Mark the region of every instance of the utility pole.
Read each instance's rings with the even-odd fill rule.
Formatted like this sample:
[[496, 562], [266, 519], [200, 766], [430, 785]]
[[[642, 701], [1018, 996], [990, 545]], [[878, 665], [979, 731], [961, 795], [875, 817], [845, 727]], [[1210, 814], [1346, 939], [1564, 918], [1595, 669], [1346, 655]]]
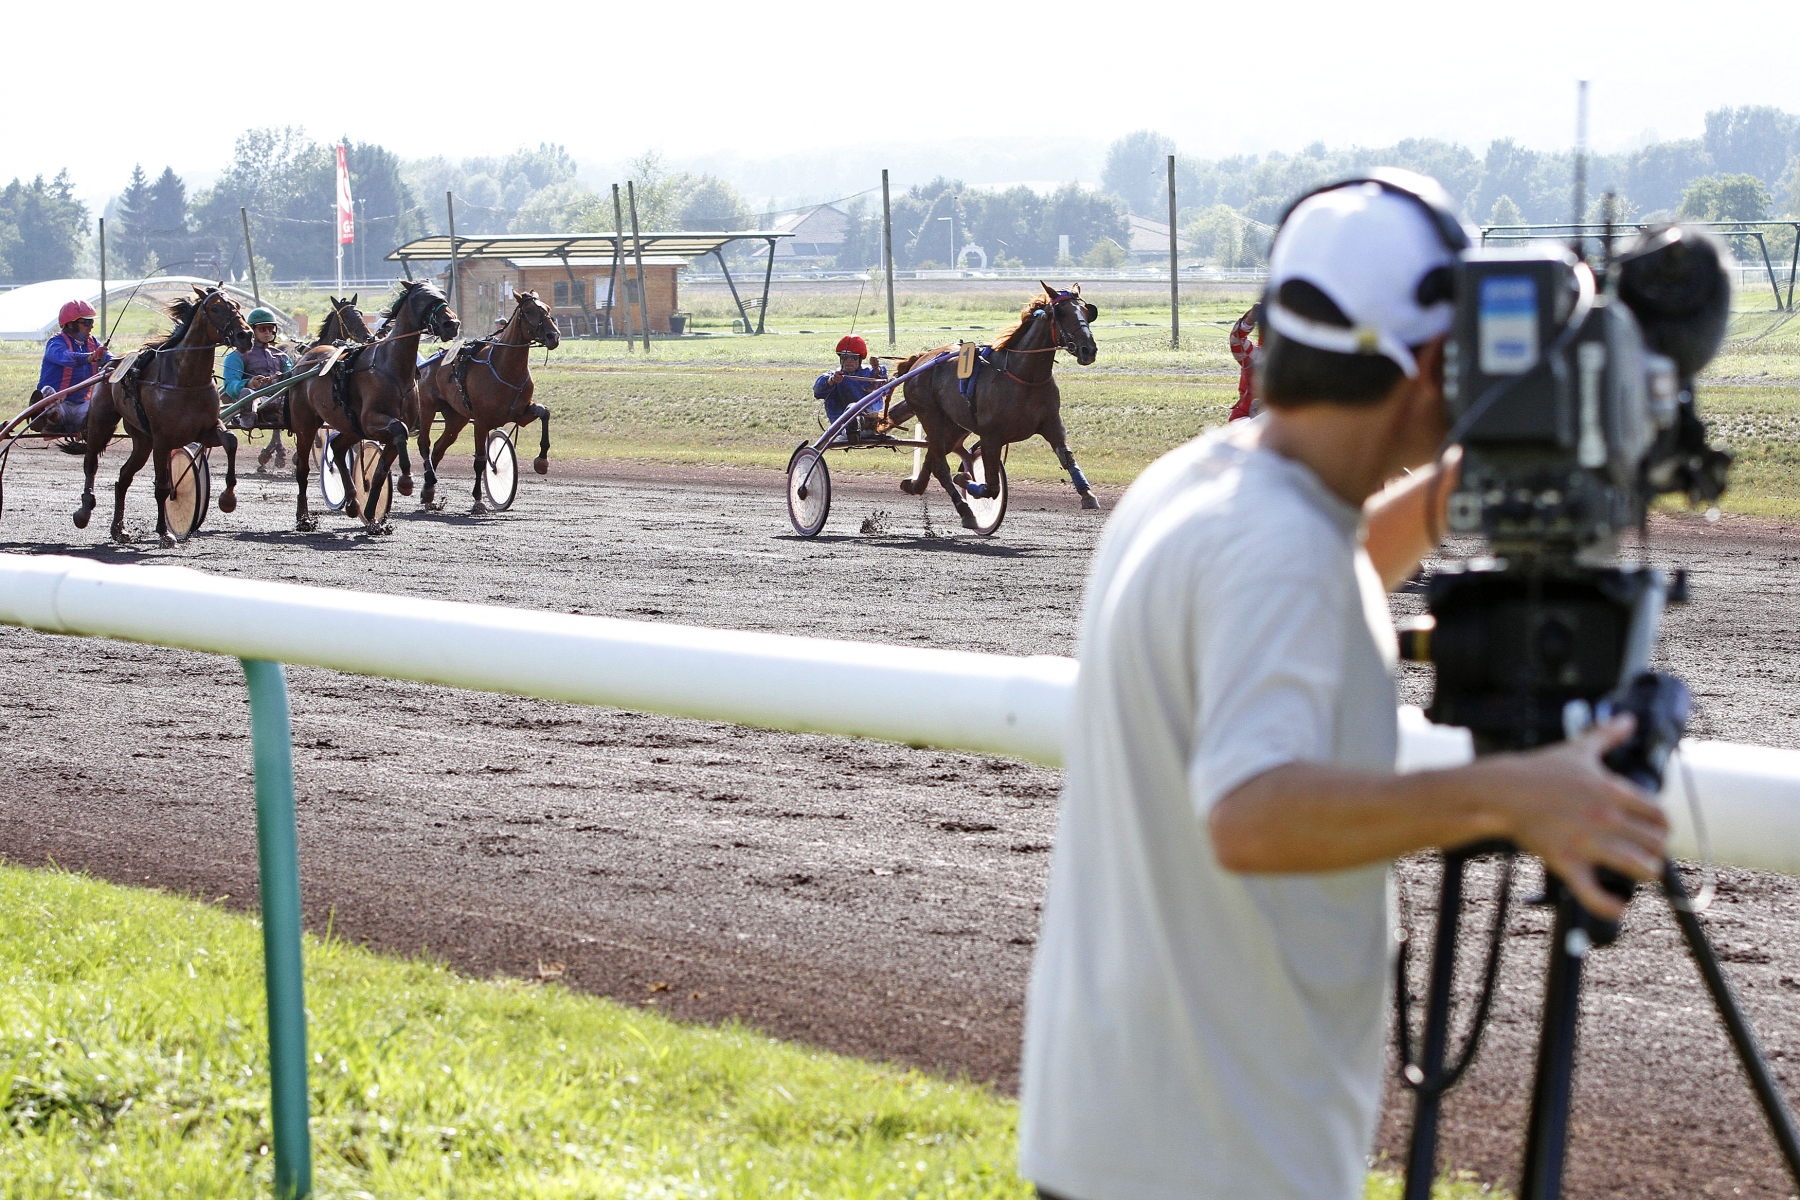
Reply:
[[257, 306], [261, 307], [260, 290], [246, 208], [240, 206], [240, 214], [243, 230], [250, 275], [253, 287], [253, 293]]
[[[612, 196], [615, 213], [615, 248], [611, 288], [612, 295], [609, 299], [609, 323], [611, 309], [617, 300], [623, 251], [623, 218], [619, 186], [615, 182], [612, 186]], [[630, 304], [628, 298], [622, 307], [625, 319], [625, 328], [628, 353], [634, 348], [635, 336], [633, 331]]]
[[98, 224], [100, 290], [100, 315], [99, 328], [103, 342], [108, 336], [107, 313], [107, 273], [105, 227], [105, 219], [100, 217]]
[[633, 229], [634, 257], [639, 297], [639, 313], [642, 325], [643, 344], [647, 353], [650, 349], [650, 326], [647, 307], [647, 283], [644, 271], [638, 214], [635, 203], [635, 182], [627, 180], [627, 196]]
[[457, 253], [457, 242], [454, 225], [454, 199], [452, 191], [446, 191], [446, 200], [451, 254], [449, 284], [447, 290], [451, 307], [456, 308], [460, 300]]
[[1180, 350], [1178, 255], [1178, 241], [1176, 225], [1177, 211], [1175, 156], [1171, 153], [1167, 159], [1167, 175], [1168, 195], [1171, 310], [1171, 349]]
[[889, 171], [883, 168], [882, 180], [884, 248], [889, 340], [889, 349], [896, 347], [894, 266], [891, 209], [889, 190]]

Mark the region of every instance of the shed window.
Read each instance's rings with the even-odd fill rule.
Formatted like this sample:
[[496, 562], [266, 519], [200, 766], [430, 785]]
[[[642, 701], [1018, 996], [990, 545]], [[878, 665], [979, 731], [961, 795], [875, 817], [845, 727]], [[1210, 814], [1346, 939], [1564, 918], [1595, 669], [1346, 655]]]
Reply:
[[576, 281], [573, 285], [567, 280], [554, 281], [553, 290], [553, 302], [556, 307], [582, 307], [586, 300], [586, 285], [584, 281]]

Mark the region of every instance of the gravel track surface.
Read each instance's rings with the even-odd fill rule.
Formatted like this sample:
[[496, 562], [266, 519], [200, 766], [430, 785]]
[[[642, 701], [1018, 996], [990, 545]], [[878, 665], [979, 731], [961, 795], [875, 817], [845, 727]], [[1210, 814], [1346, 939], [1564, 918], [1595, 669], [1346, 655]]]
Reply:
[[[469, 693], [298, 668], [290, 670], [308, 925], [390, 952], [429, 952], [468, 972], [544, 977], [700, 1022], [737, 1018], [779, 1036], [1015, 1087], [1022, 999], [1054, 828], [1059, 773], [1002, 760]], [[316, 535], [292, 534], [292, 477], [245, 477], [238, 509], [174, 552], [153, 548], [147, 472], [132, 493], [133, 546], [105, 544], [105, 512], [80, 533], [67, 520], [79, 491], [79, 465], [56, 453], [19, 451], [8, 474], [0, 551], [86, 554], [111, 562], [173, 562], [225, 574], [546, 609], [1019, 654], [1071, 652], [1083, 572], [1105, 515], [1080, 512], [1069, 489], [1020, 487], [998, 538], [963, 536], [946, 502], [902, 497], [890, 476], [834, 476], [838, 494], [826, 535], [809, 542], [790, 535], [777, 474], [558, 462], [548, 479], [525, 475], [518, 504], [502, 516], [426, 515], [400, 497], [391, 536], [372, 538], [331, 514]], [[162, 648], [63, 639], [1, 626], [0, 856], [254, 906], [256, 886], [245, 698], [235, 662]], [[1591, 957], [1569, 1179], [1573, 1196], [1789, 1195], [1793, 1193], [1665, 908], [1651, 896], [1633, 906], [1622, 942]], [[1657, 558], [1692, 568], [1696, 603], [1670, 612], [1663, 645], [1700, 700], [1697, 734], [1800, 746], [1794, 540], [1784, 528], [1732, 519], [1657, 523]], [[1505, 1182], [1515, 1173], [1528, 1094], [1549, 914], [1517, 906], [1495, 1015], [1470, 1078], [1448, 1100], [1444, 1143], [1453, 1167]], [[1800, 881], [1729, 870], [1707, 921], [1790, 1095], [1800, 1088]], [[1403, 902], [1427, 935], [1436, 872], [1422, 860], [1401, 867]], [[1410, 1106], [1391, 1092], [1379, 1149], [1401, 1157]], [[450, 466], [443, 491], [466, 505], [462, 468]], [[1492, 917], [1479, 885], [1469, 918], [1478, 933]], [[1406, 697], [1425, 699], [1429, 676], [1408, 667]]]

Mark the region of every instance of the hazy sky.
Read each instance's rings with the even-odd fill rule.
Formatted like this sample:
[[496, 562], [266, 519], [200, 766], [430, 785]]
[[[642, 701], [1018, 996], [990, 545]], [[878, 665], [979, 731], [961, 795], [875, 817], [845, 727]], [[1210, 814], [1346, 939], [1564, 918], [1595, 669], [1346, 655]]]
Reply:
[[674, 161], [724, 153], [744, 161], [813, 152], [838, 144], [917, 151], [939, 141], [1020, 134], [1101, 142], [1145, 126], [1175, 137], [1182, 152], [1203, 156], [1297, 148], [1309, 143], [1381, 145], [1406, 136], [1443, 136], [1478, 147], [1503, 134], [1546, 149], [1572, 143], [1575, 79], [1593, 79], [1592, 138], [1602, 148], [1626, 148], [1645, 136], [1696, 136], [1710, 107], [1767, 103], [1800, 113], [1800, 72], [1787, 65], [1800, 42], [1800, 2], [1744, 0], [1717, 10], [1729, 23], [1697, 19], [1691, 6], [1510, 0], [1497, 4], [1304, 0], [1277, 4], [923, 0], [902, 4], [806, 0], [720, 4], [463, 3], [240, 4], [93, 0], [76, 7], [26, 3], [13, 11], [0, 180], [69, 168], [86, 198], [116, 192], [135, 162], [210, 180], [245, 126], [297, 124], [317, 136], [376, 141], [406, 156], [502, 153], [520, 144], [559, 141], [585, 162], [619, 162], [653, 145]]

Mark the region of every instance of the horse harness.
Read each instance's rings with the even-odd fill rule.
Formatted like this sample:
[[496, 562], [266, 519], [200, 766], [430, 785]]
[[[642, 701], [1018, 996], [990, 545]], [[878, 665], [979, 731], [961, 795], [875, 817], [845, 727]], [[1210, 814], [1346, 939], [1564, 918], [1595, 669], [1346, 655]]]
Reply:
[[344, 412], [348, 433], [358, 442], [367, 440], [359, 409], [352, 394], [351, 377], [357, 368], [357, 362], [363, 354], [381, 344], [421, 336], [429, 330], [432, 319], [440, 309], [448, 307], [447, 300], [439, 298], [421, 317], [419, 329], [410, 333], [378, 338], [368, 343], [336, 343], [346, 348], [333, 365], [330, 373], [333, 401]]
[[505, 379], [492, 362], [494, 349], [526, 347], [536, 344], [544, 344], [542, 331], [529, 335], [524, 343], [503, 342], [492, 336], [465, 342], [458, 350], [450, 365], [451, 378], [461, 396], [465, 416], [473, 416], [473, 404], [467, 392], [467, 378], [470, 367], [476, 365], [484, 366], [497, 382], [518, 396], [530, 382], [529, 374], [524, 382], [515, 384]]
[[[1080, 314], [1080, 302], [1075, 293], [1064, 291], [1056, 294], [1049, 304], [1035, 310], [1034, 317], [1045, 316], [1051, 320], [1055, 340], [1051, 346], [1025, 350], [961, 343], [958, 359], [958, 393], [969, 403], [971, 422], [976, 419], [975, 407], [979, 378], [979, 368], [983, 365], [1028, 389], [1041, 387], [1054, 382], [1051, 377], [1038, 381], [1028, 381], [994, 361], [996, 355], [1029, 355], [1047, 353], [1053, 354], [1060, 349], [1077, 354], [1075, 343], [1055, 324], [1054, 309], [1065, 300], [1074, 300]], [[1077, 318], [1086, 327], [1085, 312]]]
[[[120, 381], [120, 386], [132, 403], [141, 428], [146, 435], [151, 435], [152, 429], [142, 398], [142, 388], [145, 382], [144, 375], [160, 355], [204, 350], [210, 353], [216, 349], [214, 345], [198, 346], [178, 346], [144, 347], [135, 352]], [[152, 384], [161, 391], [174, 393], [210, 391], [217, 395], [216, 388], [210, 379], [205, 383], [194, 385], [176, 385]], [[208, 305], [203, 301], [198, 307], [197, 317], [204, 315], [223, 345], [231, 343], [228, 333], [214, 317]]]

